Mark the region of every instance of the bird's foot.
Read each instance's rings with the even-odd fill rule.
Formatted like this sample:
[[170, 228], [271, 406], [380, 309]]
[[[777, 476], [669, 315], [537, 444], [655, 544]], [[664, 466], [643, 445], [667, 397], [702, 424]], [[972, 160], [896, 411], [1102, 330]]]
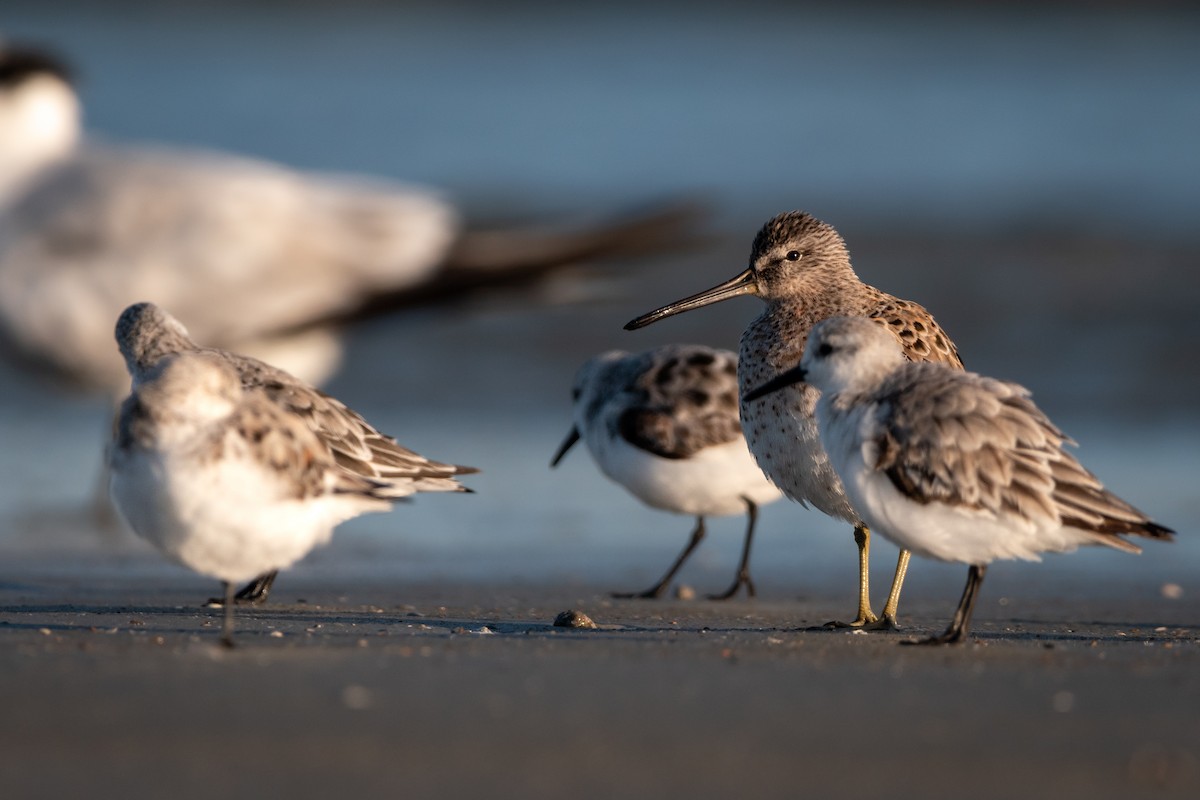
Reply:
[[738, 578], [726, 591], [719, 593], [705, 595], [708, 600], [717, 601], [727, 600], [735, 596], [743, 585], [747, 588], [747, 597], [756, 597], [756, 588], [753, 582], [748, 578]]
[[899, 631], [903, 629], [899, 624], [897, 619], [894, 615], [886, 614], [872, 622], [867, 623], [862, 626], [862, 630], [881, 631]]
[[902, 640], [898, 644], [909, 646], [932, 646], [962, 644], [966, 641], [966, 636], [960, 632], [954, 631], [948, 631], [942, 634], [921, 639]]
[[822, 627], [826, 629], [839, 629], [848, 628], [869, 629], [880, 620], [874, 613], [869, 610], [860, 610], [859, 615], [852, 622], [845, 622], [836, 620], [825, 623]]
[[[273, 575], [269, 579], [265, 577], [257, 579], [249, 583], [234, 595], [234, 606], [263, 605], [268, 599], [273, 579]], [[212, 597], [208, 599], [204, 607], [213, 608], [223, 607], [224, 603], [223, 598]]]
[[661, 597], [666, 588], [663, 584], [662, 586], [656, 586], [642, 592], [613, 592], [609, 595], [615, 599], [657, 599]]

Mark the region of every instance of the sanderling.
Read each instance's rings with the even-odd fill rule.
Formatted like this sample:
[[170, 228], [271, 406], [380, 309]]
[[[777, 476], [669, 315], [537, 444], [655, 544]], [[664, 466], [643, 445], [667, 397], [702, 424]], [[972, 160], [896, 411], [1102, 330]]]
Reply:
[[268, 162], [223, 153], [174, 148], [96, 143], [81, 135], [80, 104], [66, 68], [53, 55], [0, 43], [0, 346], [32, 372], [48, 374], [73, 387], [123, 396], [128, 379], [108, 340], [112, 320], [129, 304], [148, 297], [187, 319], [200, 341], [261, 358], [317, 385], [337, 367], [341, 354], [338, 325], [355, 318], [502, 284], [530, 281], [556, 267], [654, 251], [686, 239], [697, 209], [679, 203], [595, 224], [481, 230], [465, 229], [457, 209], [435, 189], [369, 178], [300, 172]]
[[965, 637], [986, 566], [995, 559], [1038, 560], [1042, 552], [1069, 552], [1081, 545], [1105, 545], [1137, 554], [1141, 549], [1121, 537], [1126, 534], [1170, 540], [1173, 533], [1110, 492], [1063, 445], [1073, 443], [1029, 399], [1030, 392], [1019, 385], [953, 369], [938, 363], [910, 363], [880, 320], [837, 316], [814, 327], [800, 365], [746, 394], [746, 402], [803, 380], [822, 392], [815, 411], [821, 440], [854, 508], [870, 526], [903, 548], [931, 558], [970, 565], [966, 588], [950, 625], [944, 633], [919, 643], [960, 643]]
[[646, 314], [625, 325], [629, 331], [672, 315], [743, 294], [759, 295], [768, 308], [748, 326], [741, 339], [738, 370], [742, 427], [750, 448], [765, 473], [792, 499], [853, 524], [859, 556], [859, 613], [849, 625], [895, 629], [899, 597], [910, 555], [902, 550], [882, 618], [877, 618], [870, 606], [868, 577], [869, 529], [849, 502], [821, 445], [813, 412], [819, 392], [805, 385], [793, 386], [767, 403], [746, 403], [744, 393], [798, 362], [813, 324], [834, 315], [862, 315], [882, 319], [904, 347], [905, 356], [915, 361], [936, 361], [962, 368], [955, 346], [923, 307], [887, 294], [860, 281], [851, 266], [845, 243], [832, 227], [801, 211], [782, 213], [765, 224], [755, 238], [748, 270], [713, 288]]
[[642, 593], [615, 593], [619, 597], [658, 598], [705, 535], [705, 516], [747, 513], [748, 522], [740, 564], [732, 586], [709, 599], [728, 599], [744, 585], [751, 596], [755, 594], [748, 563], [758, 506], [778, 499], [780, 494], [753, 460], [742, 435], [737, 408], [736, 354], [697, 345], [669, 345], [635, 355], [616, 350], [593, 357], [578, 371], [573, 388], [573, 428], [551, 462], [555, 466], [575, 442], [582, 438], [602, 472], [651, 507], [697, 516], [696, 526], [688, 544], [660, 581]]
[[[402, 446], [370, 425], [363, 417], [336, 399], [315, 389], [286, 372], [251, 357], [197, 345], [179, 321], [153, 303], [138, 303], [126, 308], [116, 323], [115, 337], [126, 363], [134, 392], [154, 374], [163, 358], [180, 353], [204, 353], [219, 358], [237, 372], [244, 390], [259, 390], [289, 415], [307, 426], [327, 450], [328, 456], [344, 473], [377, 482], [376, 494], [396, 499], [418, 492], [470, 491], [456, 481], [455, 476], [476, 472], [474, 468], [432, 461]], [[275, 576], [273, 571], [261, 576], [238, 594], [238, 599], [253, 602], [265, 600]]]
[[387, 510], [391, 505], [388, 484], [361, 476], [339, 467], [332, 454], [302, 417], [278, 403], [262, 388], [245, 388], [234, 364], [217, 353], [194, 351], [166, 356], [142, 372], [122, 407], [110, 455], [111, 493], [115, 504], [134, 531], [178, 563], [223, 582], [225, 603], [222, 643], [232, 646], [233, 583], [290, 566], [316, 546], [328, 541], [336, 524], [364, 513]]

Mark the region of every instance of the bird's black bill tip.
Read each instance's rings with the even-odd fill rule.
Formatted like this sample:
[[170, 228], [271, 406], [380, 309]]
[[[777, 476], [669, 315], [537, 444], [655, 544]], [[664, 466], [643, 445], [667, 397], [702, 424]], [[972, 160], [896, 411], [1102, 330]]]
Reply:
[[686, 300], [662, 307], [642, 315], [624, 324], [624, 330], [631, 331], [646, 327], [656, 322], [694, 307], [689, 305], [685, 306]]
[[744, 400], [749, 403], [781, 389], [805, 381], [806, 371], [801, 367], [796, 367], [779, 375], [775, 378], [746, 393]]
[[551, 468], [555, 468], [569, 450], [581, 439], [578, 428], [573, 426], [567, 436], [557, 450], [550, 463]]
[[624, 330], [636, 330], [668, 317], [728, 299], [737, 296], [747, 294], [758, 294], [757, 277], [748, 269], [733, 278], [709, 289], [665, 306], [633, 319], [624, 326]]

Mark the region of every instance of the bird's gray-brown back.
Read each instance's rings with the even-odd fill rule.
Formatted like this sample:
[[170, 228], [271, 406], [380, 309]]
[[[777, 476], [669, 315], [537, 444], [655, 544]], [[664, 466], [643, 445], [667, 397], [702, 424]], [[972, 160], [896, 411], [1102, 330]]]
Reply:
[[757, 352], [781, 370], [798, 364], [813, 325], [832, 316], [866, 316], [886, 325], [901, 343], [910, 361], [937, 361], [962, 368], [956, 347], [925, 308], [915, 302], [901, 299], [862, 282], [852, 268], [846, 244], [833, 227], [803, 212], [794, 211], [779, 215], [766, 223], [756, 236], [750, 260], [759, 288], [758, 293], [768, 307], [750, 326], [743, 337], [743, 348], [748, 337]]
[[742, 438], [738, 411], [736, 378], [737, 358], [734, 353], [695, 345], [675, 345], [656, 350], [636, 382], [645, 399], [643, 403], [629, 409], [621, 418], [621, 434], [631, 443], [667, 458], [686, 458], [706, 448], [728, 443]]
[[737, 358], [734, 353], [698, 345], [669, 345], [646, 352], [622, 356], [601, 365], [602, 374], [594, 376], [599, 382], [590, 396], [592, 407], [583, 412], [597, 418], [603, 405], [612, 404], [608, 422], [612, 432], [637, 447], [664, 458], [675, 459], [687, 458], [706, 448], [738, 440], [742, 436], [738, 413], [736, 373]]
[[244, 463], [276, 477], [283, 496], [301, 501], [330, 493], [361, 495], [368, 503], [389, 498], [388, 484], [340, 468], [323, 442], [310, 427], [269, 398], [262, 390], [243, 387], [234, 366], [216, 354], [194, 349], [164, 356], [122, 405], [113, 455], [116, 468], [138, 454], [168, 451], [187, 460], [194, 470], [219, 470], [222, 464]]
[[1040, 522], [1051, 521], [1094, 533], [1103, 544], [1136, 552], [1138, 548], [1120, 538], [1119, 533], [1167, 539], [1170, 532], [1109, 491], [1065, 446], [1074, 444], [1031, 400], [1028, 391], [1019, 385], [974, 374], [949, 370], [935, 363], [909, 364], [897, 368], [864, 402], [876, 406], [873, 445], [877, 458], [875, 468], [883, 472], [902, 494], [922, 504], [937, 502], [980, 510], [994, 515]]
[[359, 475], [392, 483], [396, 497], [421, 491], [466, 491], [453, 477], [474, 472], [474, 468], [432, 461], [398, 444], [394, 439], [379, 432], [360, 415], [338, 400], [308, 385], [286, 372], [253, 358], [214, 348], [200, 347], [188, 335], [185, 327], [168, 313], [152, 303], [138, 303], [127, 308], [118, 320], [115, 333], [119, 348], [126, 361], [135, 386], [167, 355], [183, 352], [213, 353], [234, 368], [245, 390], [258, 390], [288, 413], [303, 421], [319, 438], [342, 468]]

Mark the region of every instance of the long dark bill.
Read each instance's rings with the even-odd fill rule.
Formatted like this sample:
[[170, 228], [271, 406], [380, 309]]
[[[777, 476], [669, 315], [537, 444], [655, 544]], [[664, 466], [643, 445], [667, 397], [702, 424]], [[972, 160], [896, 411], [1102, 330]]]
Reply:
[[782, 373], [770, 381], [746, 393], [744, 400], [748, 402], [756, 400], [775, 391], [804, 381], [807, 373], [802, 367], [798, 366]]
[[627, 330], [634, 330], [647, 326], [664, 318], [708, 305], [740, 295], [758, 293], [758, 284], [753, 272], [748, 269], [742, 273], [727, 281], [712, 288], [650, 312], [631, 321], [623, 327]]
[[550, 464], [551, 468], [556, 467], [572, 446], [580, 440], [581, 436], [577, 427], [573, 427], [556, 452]]

